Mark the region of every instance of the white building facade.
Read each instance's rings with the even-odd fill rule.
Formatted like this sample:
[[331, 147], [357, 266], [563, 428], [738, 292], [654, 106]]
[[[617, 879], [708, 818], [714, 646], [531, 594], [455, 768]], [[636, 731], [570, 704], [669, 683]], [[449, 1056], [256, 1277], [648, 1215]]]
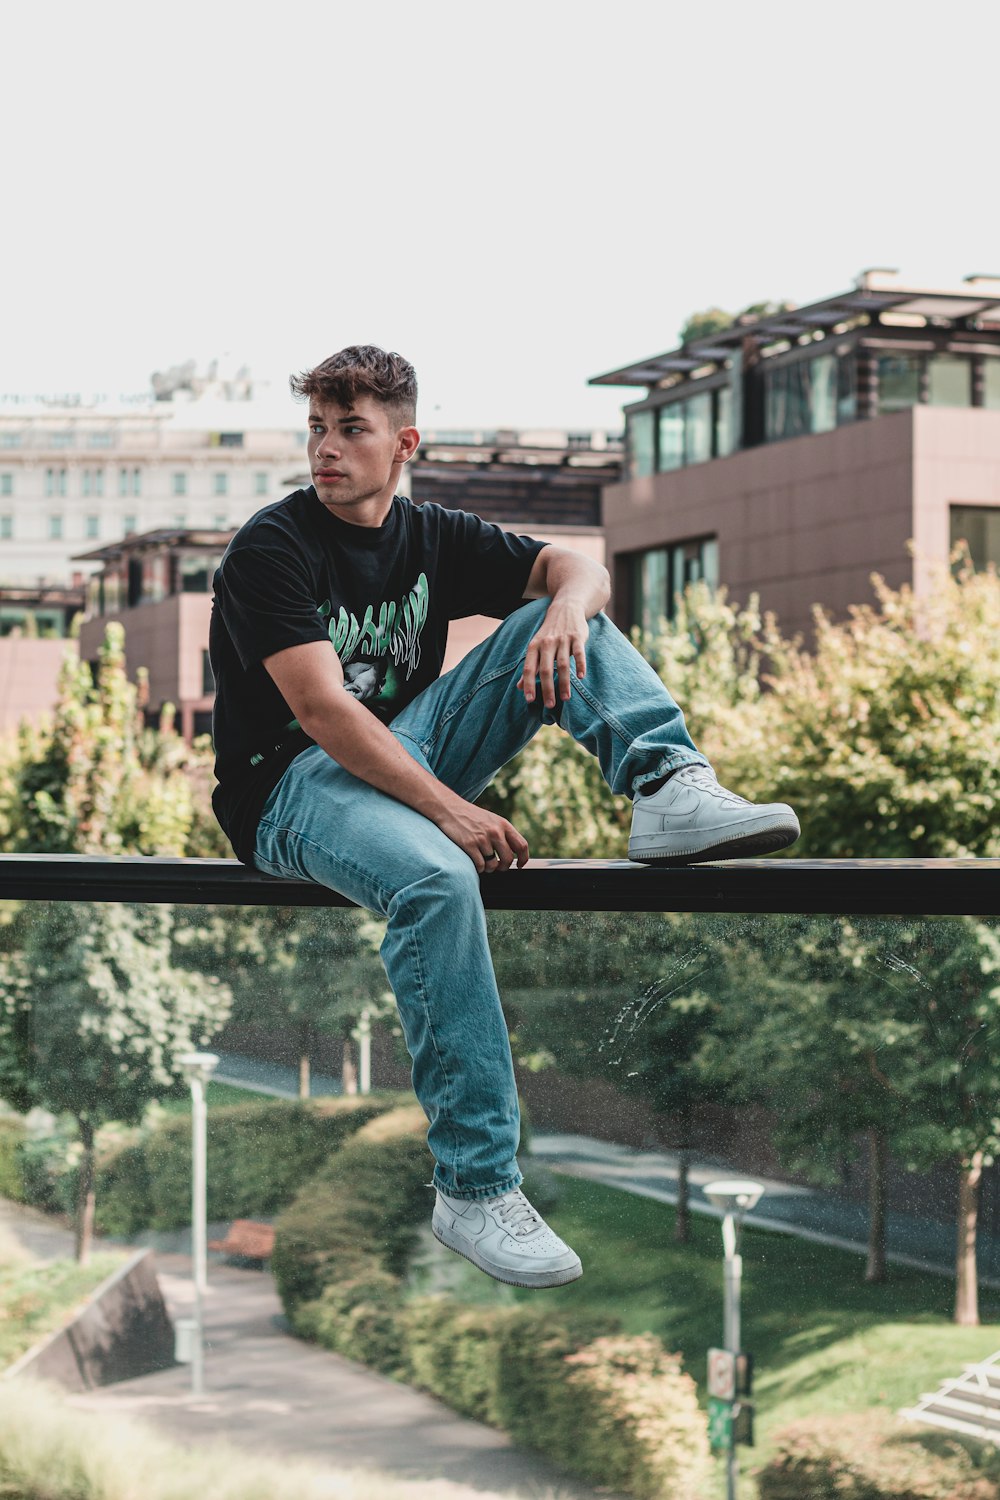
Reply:
[[0, 396], [0, 586], [67, 583], [93, 569], [89, 564], [70, 561], [75, 555], [130, 534], [161, 528], [236, 528], [255, 511], [293, 488], [286, 481], [305, 467], [306, 411], [286, 403], [215, 399], [113, 402], [41, 401]]

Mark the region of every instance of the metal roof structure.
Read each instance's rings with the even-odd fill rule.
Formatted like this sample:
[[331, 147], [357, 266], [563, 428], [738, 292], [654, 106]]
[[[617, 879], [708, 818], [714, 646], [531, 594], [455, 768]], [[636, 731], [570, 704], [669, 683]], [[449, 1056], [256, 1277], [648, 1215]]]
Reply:
[[862, 273], [854, 289], [812, 304], [759, 317], [738, 319], [728, 327], [693, 340], [672, 351], [635, 362], [590, 379], [589, 385], [622, 386], [656, 386], [669, 375], [682, 375], [731, 357], [751, 337], [758, 346], [831, 331], [865, 314], [875, 320], [885, 314], [936, 325], [961, 323], [969, 325], [984, 319], [990, 327], [1000, 332], [1000, 277], [980, 275], [967, 276], [959, 288], [932, 288], [904, 284], [893, 271], [873, 270]]
[[81, 554], [74, 554], [71, 561], [112, 561], [129, 552], [143, 551], [159, 547], [182, 547], [187, 549], [216, 551], [227, 546], [237, 527], [232, 527], [224, 530], [193, 528], [160, 528], [141, 533], [132, 533], [117, 541]]

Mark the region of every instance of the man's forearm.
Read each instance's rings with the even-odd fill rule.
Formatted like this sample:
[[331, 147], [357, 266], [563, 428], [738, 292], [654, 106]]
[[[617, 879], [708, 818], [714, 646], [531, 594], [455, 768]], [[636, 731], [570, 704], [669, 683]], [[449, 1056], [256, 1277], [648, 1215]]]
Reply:
[[314, 711], [306, 721], [299, 720], [304, 731], [342, 767], [360, 779], [405, 803], [436, 823], [457, 796], [409, 754], [384, 724], [347, 693], [341, 690], [337, 702], [328, 702]]

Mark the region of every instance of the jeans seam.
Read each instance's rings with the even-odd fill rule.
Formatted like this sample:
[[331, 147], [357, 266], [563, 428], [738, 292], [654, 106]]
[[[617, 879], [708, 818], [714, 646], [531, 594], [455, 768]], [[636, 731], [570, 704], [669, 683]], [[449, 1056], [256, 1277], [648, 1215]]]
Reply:
[[447, 726], [459, 712], [463, 711], [479, 691], [513, 671], [522, 660], [519, 652], [510, 662], [506, 662], [478, 678], [465, 694], [437, 721], [432, 736], [425, 741], [417, 741], [413, 735], [407, 735], [405, 730], [399, 731], [400, 735], [411, 739], [426, 754]]
[[428, 1034], [431, 1040], [440, 1070], [445, 1082], [445, 1094], [441, 1110], [445, 1115], [454, 1143], [454, 1173], [458, 1177], [462, 1154], [462, 1142], [455, 1131], [451, 1107], [453, 1084], [440, 1050], [431, 1017], [430, 1009], [427, 1002], [427, 988], [424, 977], [425, 971], [421, 956], [418, 929], [411, 923], [408, 935], [420, 992], [419, 998]]
[[[364, 884], [368, 884], [369, 874], [363, 868], [341, 854], [336, 854], [332, 850], [294, 829], [281, 827], [269, 821], [267, 825], [274, 834], [278, 834], [289, 840], [295, 839], [302, 844], [337, 861], [358, 878]], [[384, 916], [391, 897], [387, 896], [379, 885], [374, 887], [379, 900], [379, 909]], [[290, 872], [289, 878], [296, 879], [306, 878], [319, 885], [325, 884], [310, 876], [303, 877], [299, 872]], [[279, 861], [268, 861], [279, 865]], [[262, 819], [260, 827], [264, 824]]]

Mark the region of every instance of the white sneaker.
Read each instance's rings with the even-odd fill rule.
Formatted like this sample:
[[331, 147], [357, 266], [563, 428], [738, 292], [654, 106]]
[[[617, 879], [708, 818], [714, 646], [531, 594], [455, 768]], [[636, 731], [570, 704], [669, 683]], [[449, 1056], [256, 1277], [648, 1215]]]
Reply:
[[552, 1287], [570, 1282], [582, 1276], [581, 1259], [550, 1228], [518, 1188], [497, 1197], [473, 1200], [453, 1198], [437, 1190], [431, 1228], [439, 1240], [498, 1281], [527, 1288]]
[[790, 845], [800, 836], [800, 826], [794, 811], [784, 803], [754, 804], [721, 786], [711, 768], [695, 764], [678, 770], [654, 794], [635, 796], [628, 854], [630, 861], [675, 864], [767, 854]]

